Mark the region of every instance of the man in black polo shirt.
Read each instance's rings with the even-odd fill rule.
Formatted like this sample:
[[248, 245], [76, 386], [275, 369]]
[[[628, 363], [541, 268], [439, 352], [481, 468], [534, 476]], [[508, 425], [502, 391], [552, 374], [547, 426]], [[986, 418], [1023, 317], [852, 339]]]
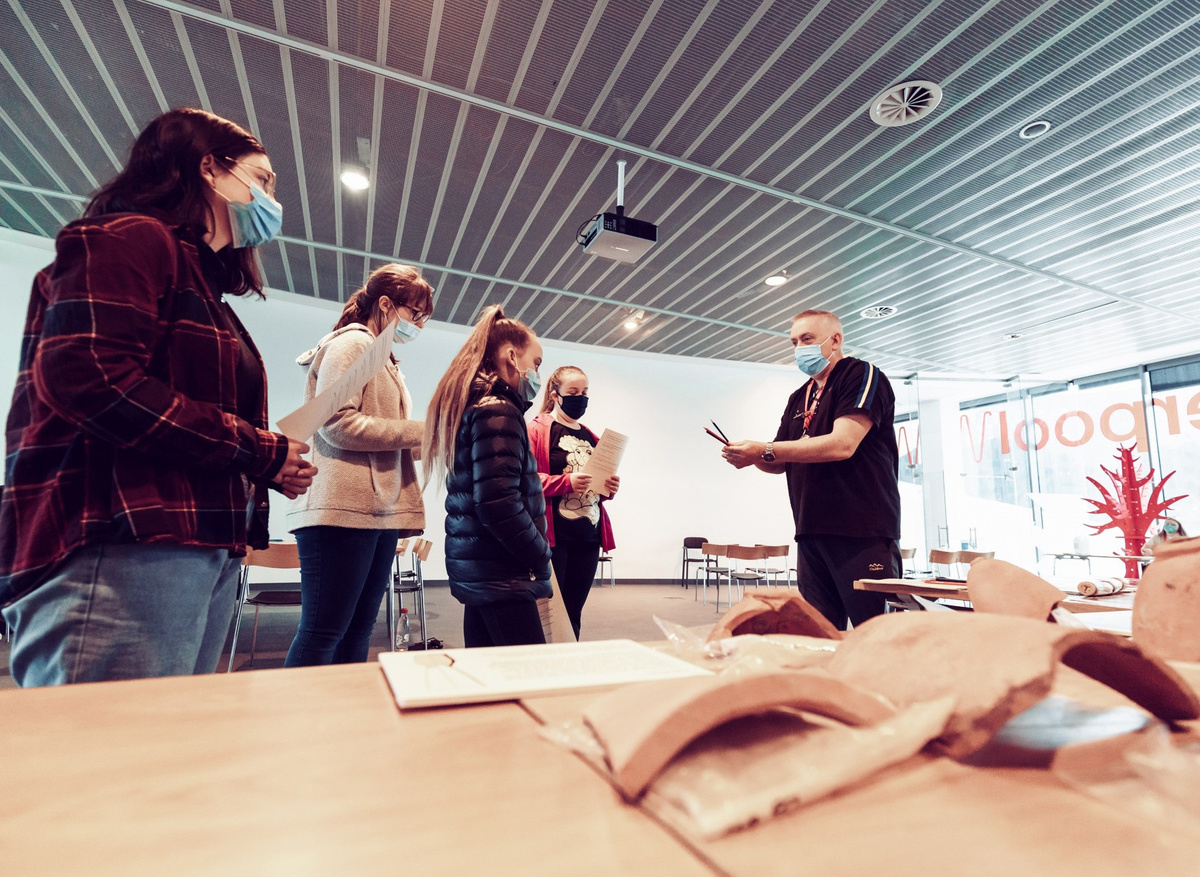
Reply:
[[855, 579], [900, 577], [902, 566], [898, 544], [900, 532], [900, 504], [898, 486], [898, 453], [893, 429], [894, 395], [887, 377], [872, 364], [843, 354], [843, 333], [839, 318], [828, 311], [808, 310], [795, 317], [790, 333], [797, 365], [810, 379], [790, 397], [775, 438], [768, 443], [745, 441], [725, 445], [722, 456], [738, 469], [753, 465], [765, 472], [786, 475], [796, 527], [799, 581], [803, 596], [838, 628], [846, 629], [848, 618], [855, 626], [884, 610], [884, 595], [852, 589]]

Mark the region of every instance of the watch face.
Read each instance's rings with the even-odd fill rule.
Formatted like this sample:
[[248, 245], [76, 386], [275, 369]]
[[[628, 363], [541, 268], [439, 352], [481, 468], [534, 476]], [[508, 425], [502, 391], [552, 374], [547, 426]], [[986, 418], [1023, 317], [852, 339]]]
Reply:
[[775, 459], [775, 455], [772, 451], [767, 451], [762, 454], [762, 459], [766, 462], [773, 462]]

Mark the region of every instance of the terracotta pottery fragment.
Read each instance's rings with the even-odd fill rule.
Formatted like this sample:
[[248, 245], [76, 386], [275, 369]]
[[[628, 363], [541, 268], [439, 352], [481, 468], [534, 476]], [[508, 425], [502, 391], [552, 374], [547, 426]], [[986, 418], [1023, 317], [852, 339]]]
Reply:
[[1011, 563], [993, 559], [979, 559], [971, 564], [967, 577], [967, 589], [974, 609], [979, 612], [1009, 615], [1045, 621], [1049, 620], [1051, 612], [1065, 596], [1064, 592], [1035, 575]]
[[1154, 560], [1142, 574], [1134, 601], [1132, 628], [1134, 641], [1143, 648], [1161, 658], [1194, 662], [1200, 662], [1200, 537], [1163, 541], [1154, 548]]
[[1173, 721], [1200, 717], [1200, 699], [1170, 666], [1142, 652], [1133, 642], [1107, 633], [1062, 627], [1028, 619], [978, 613], [926, 613], [908, 612], [877, 616], [849, 633], [824, 668], [826, 672], [861, 689], [878, 692], [899, 708], [948, 696], [956, 698], [957, 707], [941, 737], [932, 745], [931, 750], [962, 758], [982, 747], [1008, 720], [1048, 695], [1059, 661], [1111, 687], [1162, 720]]
[[746, 595], [721, 618], [708, 636], [708, 642], [745, 634], [789, 634], [839, 640], [843, 634], [797, 592], [784, 589], [769, 589], [753, 593]]
[[758, 714], [780, 707], [791, 707], [835, 719], [851, 726], [870, 725], [892, 716], [895, 711], [877, 696], [819, 672], [787, 671], [688, 678], [644, 683], [617, 689], [589, 705], [583, 718], [603, 747], [614, 781], [626, 799], [636, 799], [679, 751], [707, 731], [741, 717]]

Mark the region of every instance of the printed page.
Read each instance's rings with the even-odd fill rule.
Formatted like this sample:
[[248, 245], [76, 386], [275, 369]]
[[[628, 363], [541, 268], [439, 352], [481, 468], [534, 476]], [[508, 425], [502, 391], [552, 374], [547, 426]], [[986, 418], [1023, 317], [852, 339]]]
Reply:
[[316, 431], [344, 406], [385, 364], [391, 351], [394, 320], [352, 364], [340, 378], [301, 407], [277, 421], [277, 429], [288, 438], [307, 443]]
[[530, 696], [586, 691], [642, 681], [708, 675], [709, 671], [629, 639], [594, 642], [445, 650], [382, 652], [378, 658], [399, 707], [407, 708], [512, 700]]
[[604, 489], [604, 482], [610, 476], [616, 474], [627, 445], [628, 437], [611, 429], [605, 429], [602, 434], [588, 461], [582, 469], [583, 473], [593, 476], [591, 488], [595, 493], [605, 496], [611, 495]]

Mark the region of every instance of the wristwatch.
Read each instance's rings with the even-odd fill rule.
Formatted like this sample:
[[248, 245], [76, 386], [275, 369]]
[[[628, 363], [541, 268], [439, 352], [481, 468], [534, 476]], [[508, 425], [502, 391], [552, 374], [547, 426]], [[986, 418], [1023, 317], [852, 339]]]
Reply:
[[776, 457], [773, 448], [773, 442], [766, 442], [765, 450], [761, 456], [762, 460], [767, 463], [771, 463], [775, 461]]

